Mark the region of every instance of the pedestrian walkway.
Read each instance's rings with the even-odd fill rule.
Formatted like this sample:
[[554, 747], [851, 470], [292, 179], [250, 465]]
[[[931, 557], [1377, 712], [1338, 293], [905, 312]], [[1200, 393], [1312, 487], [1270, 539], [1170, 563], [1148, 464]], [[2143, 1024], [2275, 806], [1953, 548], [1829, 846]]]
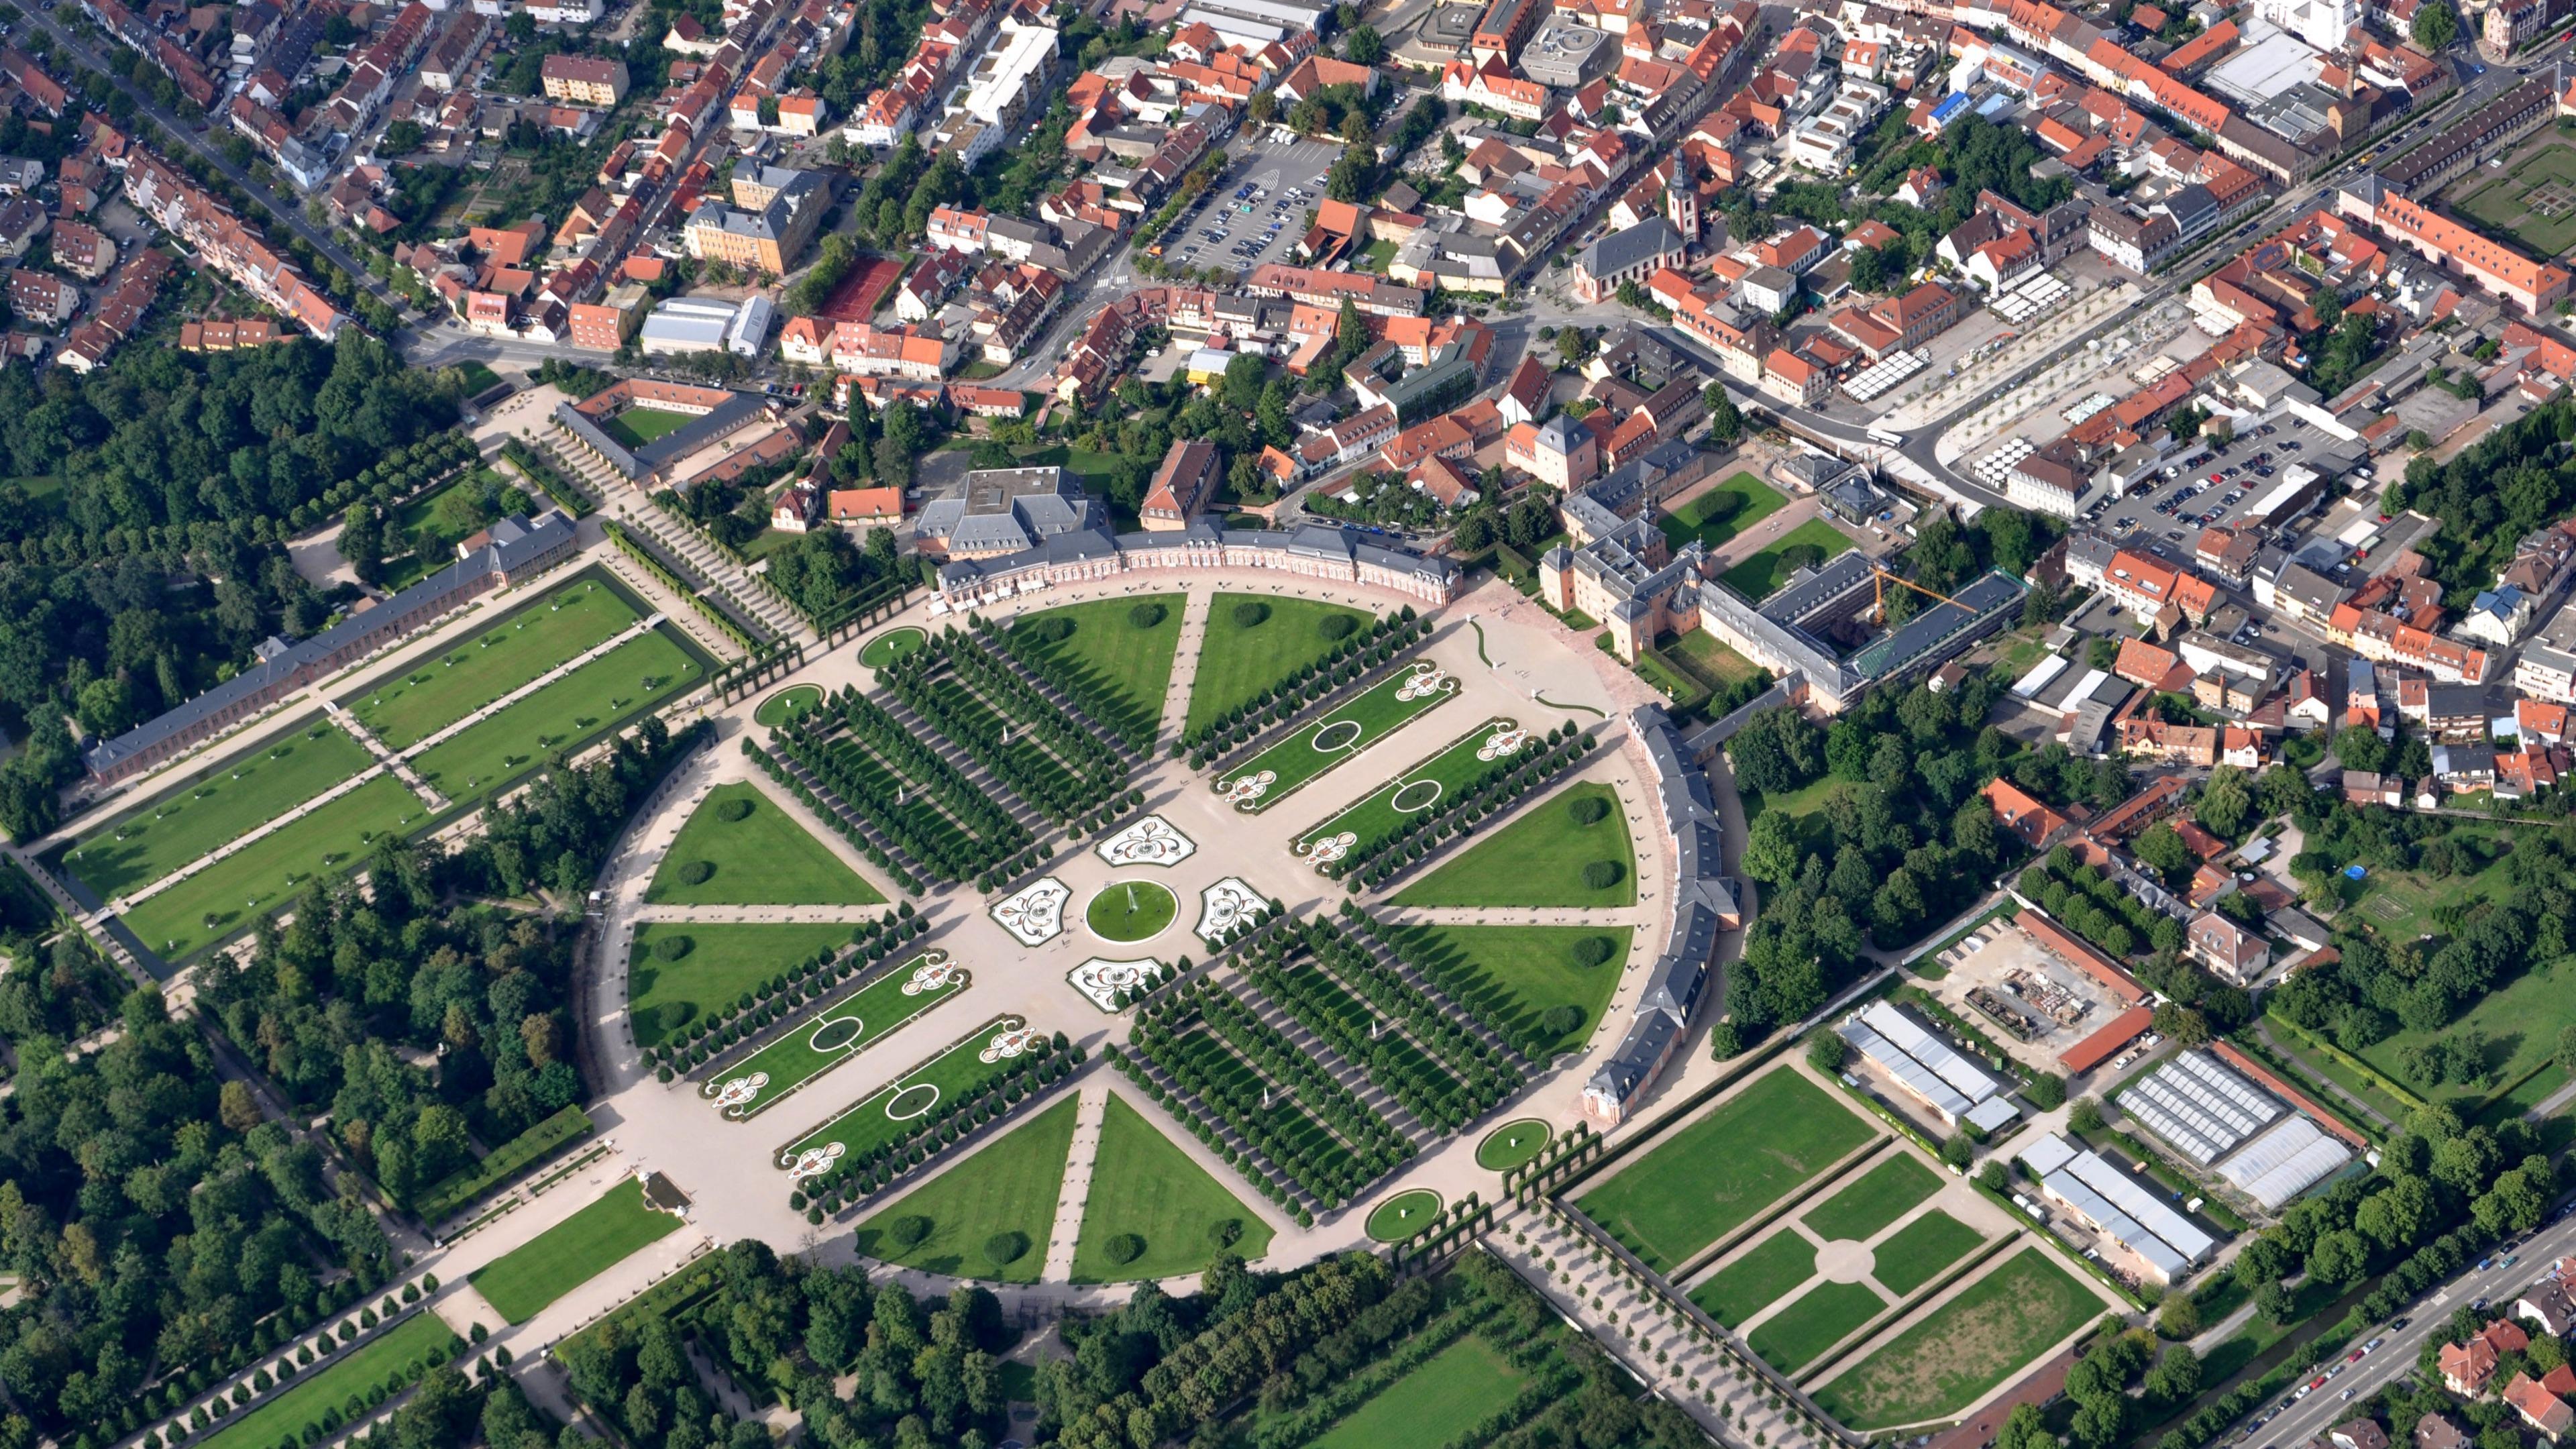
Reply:
[[783, 923], [859, 924], [886, 915], [892, 907], [882, 903], [868, 905], [852, 904], [778, 905], [644, 905], [632, 913], [632, 919], [640, 923], [748, 924]]
[[1203, 646], [1214, 595], [1213, 591], [1192, 591], [1184, 595], [1183, 617], [1175, 649], [1175, 659], [1160, 717], [1176, 737], [1186, 726], [1188, 704]]
[[108, 903], [108, 913], [122, 914], [141, 902], [280, 832], [288, 826], [368, 784], [386, 772], [384, 765], [369, 767], [277, 817], [194, 860], [175, 871]]
[[443, 813], [453, 803], [417, 774], [406, 761], [369, 730], [351, 713], [335, 701], [325, 699], [321, 702], [324, 714], [354, 739], [427, 804], [434, 813]]
[[611, 653], [656, 628], [664, 622], [665, 616], [655, 611], [627, 629], [570, 660], [562, 663], [533, 680], [424, 738], [401, 752], [402, 759], [415, 758], [525, 699], [574, 671]]
[[1079, 1233], [1105, 1115], [1109, 1087], [1106, 1072], [1095, 1072], [1079, 1092], [1071, 1149], [1063, 1177], [1041, 1280], [1050, 1283], [1070, 1283]]

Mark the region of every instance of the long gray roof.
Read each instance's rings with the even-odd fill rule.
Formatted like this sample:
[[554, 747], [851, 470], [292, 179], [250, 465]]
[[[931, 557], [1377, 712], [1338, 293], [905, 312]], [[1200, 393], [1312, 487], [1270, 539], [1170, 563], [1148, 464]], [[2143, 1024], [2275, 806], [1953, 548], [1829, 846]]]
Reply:
[[1648, 1085], [1682, 1027], [1673, 1017], [1658, 1010], [1639, 1014], [1609, 1060], [1588, 1080], [1587, 1089], [1624, 1106]]
[[89, 747], [83, 758], [91, 771], [103, 773], [174, 738], [184, 736], [205, 721], [269, 690], [294, 687], [303, 671], [377, 635], [401, 631], [405, 619], [451, 595], [460, 594], [489, 573], [508, 573], [572, 539], [573, 525], [561, 513], [549, 512], [533, 524], [515, 515], [493, 529], [494, 541], [373, 607], [289, 646], [273, 638], [258, 663], [207, 691], [121, 735]]
[[553, 418], [602, 455], [630, 481], [647, 477], [669, 462], [682, 458], [739, 429], [747, 418], [768, 404], [762, 395], [730, 391], [727, 401], [709, 412], [639, 448], [628, 449], [569, 402], [559, 403]]
[[1039, 565], [1213, 544], [1348, 561], [1444, 583], [1454, 581], [1458, 569], [1451, 560], [1424, 556], [1396, 546], [1373, 542], [1359, 529], [1308, 523], [1292, 531], [1226, 530], [1212, 519], [1200, 518], [1183, 530], [1143, 532], [1112, 536], [1107, 529], [1097, 527], [1049, 537], [1017, 553], [974, 560], [954, 560], [940, 567], [942, 589], [970, 587], [980, 578], [1005, 576]]

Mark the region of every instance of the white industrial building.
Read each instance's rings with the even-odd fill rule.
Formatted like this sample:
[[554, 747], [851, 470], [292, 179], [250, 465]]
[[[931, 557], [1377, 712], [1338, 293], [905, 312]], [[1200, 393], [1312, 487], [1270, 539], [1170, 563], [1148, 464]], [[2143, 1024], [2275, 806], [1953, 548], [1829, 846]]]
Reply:
[[2078, 1148], [2053, 1132], [2021, 1149], [2020, 1160], [2039, 1181], [2041, 1192], [2142, 1264], [2147, 1276], [2167, 1284], [2210, 1256], [2217, 1242], [2147, 1187], [2096, 1152]]
[[2186, 1050], [2117, 1097], [2124, 1112], [2201, 1168], [2215, 1167], [2220, 1179], [2275, 1212], [2316, 1183], [2341, 1170], [2352, 1159], [2349, 1147], [2207, 1052]]
[[2269, 1211], [2278, 1211], [2308, 1188], [2342, 1170], [2353, 1156], [2347, 1144], [2323, 1131], [2306, 1117], [2293, 1115], [2256, 1138], [2219, 1169], [2221, 1178]]
[[662, 301], [645, 317], [639, 336], [640, 347], [647, 355], [717, 350], [725, 346], [740, 309], [735, 303], [703, 298], [674, 297]]
[[1880, 999], [1848, 1017], [1835, 1029], [1843, 1038], [1951, 1127], [1963, 1121], [1990, 1132], [2013, 1121], [2020, 1114], [2007, 1095], [2008, 1084], [1894, 1005]]

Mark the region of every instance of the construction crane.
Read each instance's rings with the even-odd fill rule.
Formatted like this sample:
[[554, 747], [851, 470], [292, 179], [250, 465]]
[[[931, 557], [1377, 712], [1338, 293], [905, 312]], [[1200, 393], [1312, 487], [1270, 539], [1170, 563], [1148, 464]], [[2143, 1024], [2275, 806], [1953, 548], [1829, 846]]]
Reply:
[[1963, 608], [1967, 607], [1951, 597], [1896, 574], [1873, 562], [1871, 566], [1874, 588], [1874, 599], [1870, 617], [1873, 624], [1885, 621], [1885, 586], [1891, 582], [1939, 601]]

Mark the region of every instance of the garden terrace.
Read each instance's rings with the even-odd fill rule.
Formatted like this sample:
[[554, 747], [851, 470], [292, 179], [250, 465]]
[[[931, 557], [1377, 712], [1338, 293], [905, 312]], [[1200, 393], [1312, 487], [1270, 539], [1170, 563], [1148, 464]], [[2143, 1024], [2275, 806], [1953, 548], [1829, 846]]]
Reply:
[[951, 630], [881, 671], [879, 677], [894, 696], [1039, 810], [1061, 823], [1094, 808], [1125, 787], [1129, 766], [1091, 727], [1074, 719], [972, 637]]
[[1459, 686], [1429, 662], [1418, 661], [1317, 713], [1316, 717], [1234, 767], [1220, 771], [1212, 786], [1248, 813], [1260, 813], [1457, 694]]
[[859, 1225], [853, 1243], [865, 1258], [927, 1272], [1007, 1283], [1031, 1284], [1039, 1281], [1066, 1171], [1079, 1103], [1069, 1095], [1018, 1124]]
[[[840, 803], [939, 878], [955, 881], [990, 869], [1031, 845], [1031, 834], [1003, 806], [884, 709], [847, 688], [826, 707], [805, 713], [774, 737], [786, 753], [832, 790]], [[830, 733], [836, 722], [845, 733]]]
[[818, 904], [851, 905], [883, 904], [883, 897], [817, 838], [753, 784], [742, 781], [714, 788], [691, 812], [647, 887], [647, 904], [710, 905]]
[[[720, 991], [703, 990], [714, 1003], [712, 1009], [694, 1013], [682, 1005], [667, 1026], [658, 1015], [637, 1014], [633, 1027], [647, 1062], [667, 1072], [685, 1072], [721, 1058], [734, 1046], [782, 1020], [793, 1018], [806, 1003], [816, 1000], [871, 963], [880, 962], [927, 929], [927, 918], [909, 913], [908, 903], [894, 915], [872, 920], [847, 932], [855, 949], [837, 952], [827, 944], [763, 978], [749, 981], [727, 1001]], [[766, 932], [766, 939], [790, 945], [826, 940], [841, 928], [769, 924], [692, 926], [645, 930], [665, 939], [684, 929], [710, 932], [713, 940], [724, 941], [725, 933]], [[677, 985], [667, 992], [648, 989], [630, 998], [637, 1003], [656, 995], [694, 1001]], [[687, 959], [691, 950], [666, 958], [656, 946], [654, 958], [669, 961]], [[638, 933], [639, 957], [649, 938]]]
[[1194, 745], [1227, 724], [1297, 696], [1323, 666], [1351, 653], [1356, 642], [1374, 637], [1386, 621], [1351, 608], [1309, 599], [1221, 592], [1212, 595], [1199, 666], [1193, 680], [1184, 740]]
[[[1435, 956], [1416, 933], [1391, 927], [1345, 900], [1339, 913], [1350, 932], [1339, 937], [1348, 947], [1366, 953], [1429, 1002], [1436, 1015], [1446, 1023], [1466, 1022], [1511, 1068], [1524, 1074], [1544, 1054], [1515, 1044], [1524, 1039], [1487, 1001], [1463, 999], [1445, 988], [1423, 964]], [[1535, 1038], [1542, 1049], [1547, 1045], [1544, 1024], [1535, 1029]]]
[[[946, 968], [943, 953], [927, 953], [908, 959], [859, 986], [828, 999], [745, 1058], [713, 1074], [700, 1086], [701, 1095], [715, 1100], [727, 1118], [739, 1121], [754, 1116], [808, 1085], [965, 987], [969, 978], [962, 968]], [[943, 958], [934, 966], [933, 954]]]
[[1081, 1049], [1061, 1046], [1009, 1016], [993, 1019], [859, 1101], [820, 1128], [780, 1149], [776, 1164], [791, 1175], [791, 1205], [808, 1207], [809, 1223], [881, 1189], [1063, 1078], [1081, 1059]]
[[1177, 648], [1187, 595], [1172, 594], [1136, 599], [1106, 599], [1023, 616], [1006, 628], [980, 619], [977, 624], [1034, 678], [1040, 679], [1135, 752], [1149, 750], [1157, 732]]
[[219, 762], [195, 781], [84, 835], [65, 857], [63, 864], [102, 898], [112, 899], [154, 882], [224, 846], [367, 769], [373, 757], [348, 734], [326, 722], [315, 724], [294, 736]]
[[1529, 735], [1506, 718], [1487, 721], [1391, 781], [1388, 785], [1301, 837], [1295, 848], [1329, 878], [1344, 880], [1351, 890], [1378, 885], [1433, 853], [1440, 842], [1466, 832], [1581, 759], [1589, 744], [1574, 724], [1568, 722], [1544, 737]]
[[1581, 1050], [1605, 1015], [1635, 934], [1632, 927], [1544, 926], [1389, 926], [1369, 916], [1359, 916], [1355, 928], [1459, 1008], [1451, 1018], [1472, 1022], [1514, 1047], [1530, 1062], [1550, 1061], [1559, 1052]]
[[[1409, 607], [1396, 617], [1375, 619], [1350, 636], [1329, 644], [1317, 659], [1287, 672], [1275, 684], [1251, 690], [1242, 700], [1202, 719], [1200, 709], [1212, 660], [1219, 659], [1220, 633], [1240, 635], [1241, 630], [1220, 630], [1214, 615], [1200, 649], [1199, 673], [1193, 683], [1191, 723], [1181, 736], [1193, 770], [1246, 746], [1265, 731], [1292, 720], [1306, 709], [1390, 663], [1429, 633], [1429, 622], [1414, 617]], [[1211, 608], [1225, 608], [1227, 597], [1256, 604], [1260, 602], [1220, 594]]]

